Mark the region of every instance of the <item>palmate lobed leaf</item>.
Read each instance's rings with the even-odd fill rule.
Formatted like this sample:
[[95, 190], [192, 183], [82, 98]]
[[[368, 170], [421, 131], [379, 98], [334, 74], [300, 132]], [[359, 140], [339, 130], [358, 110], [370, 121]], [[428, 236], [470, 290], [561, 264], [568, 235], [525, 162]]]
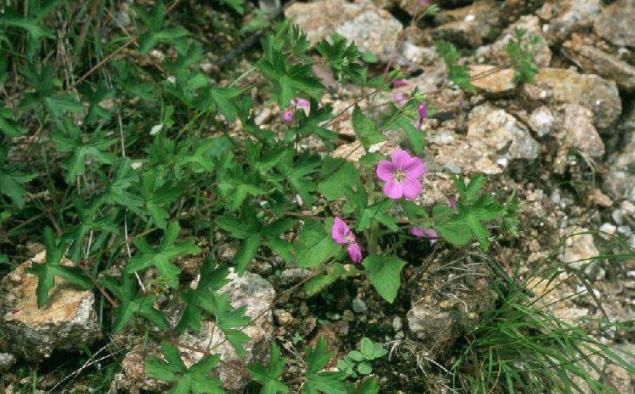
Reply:
[[36, 291], [38, 308], [42, 308], [46, 304], [50, 290], [55, 286], [55, 277], [58, 276], [73, 284], [85, 289], [89, 290], [93, 288], [92, 280], [78, 267], [71, 267], [60, 265], [66, 248], [66, 244], [57, 239], [51, 228], [47, 227], [44, 231], [44, 235], [46, 250], [46, 259], [44, 263], [33, 263], [27, 271], [37, 276], [38, 280], [38, 285]]
[[167, 341], [162, 341], [161, 348], [167, 362], [156, 356], [148, 359], [145, 363], [147, 376], [157, 379], [176, 383], [172, 388], [169, 393], [174, 394], [223, 394], [222, 384], [220, 380], [210, 377], [209, 373], [217, 366], [220, 361], [220, 355], [212, 355], [204, 357], [188, 369], [182, 361], [178, 347]]
[[194, 244], [193, 240], [188, 240], [180, 243], [176, 243], [180, 229], [178, 222], [174, 222], [169, 225], [165, 231], [163, 240], [156, 249], [152, 249], [143, 241], [136, 241], [136, 245], [140, 249], [141, 253], [133, 257], [128, 263], [125, 269], [126, 273], [133, 273], [153, 266], [157, 269], [160, 278], [170, 287], [177, 287], [180, 268], [170, 261], [177, 257], [200, 252], [200, 248]]
[[341, 371], [335, 372], [321, 372], [331, 360], [335, 353], [327, 350], [327, 343], [321, 335], [316, 344], [315, 348], [308, 346], [305, 351], [307, 368], [304, 385], [302, 391], [303, 394], [316, 394], [320, 393], [327, 394], [347, 394], [347, 386], [343, 381], [346, 377], [345, 373]]

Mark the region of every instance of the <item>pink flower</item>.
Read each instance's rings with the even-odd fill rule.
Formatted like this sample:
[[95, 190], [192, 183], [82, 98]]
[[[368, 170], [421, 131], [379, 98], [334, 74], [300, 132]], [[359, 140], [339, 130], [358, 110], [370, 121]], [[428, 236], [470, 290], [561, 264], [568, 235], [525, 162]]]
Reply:
[[406, 101], [406, 100], [403, 95], [403, 94], [396, 92], [393, 95], [394, 100], [399, 104], [401, 105], [405, 103]]
[[438, 235], [435, 230], [416, 227], [415, 227], [411, 229], [411, 234], [418, 238], [422, 238], [439, 239]]
[[456, 209], [457, 203], [457, 201], [455, 197], [448, 197], [448, 204], [450, 208], [455, 209]]
[[416, 198], [422, 191], [422, 186], [419, 179], [425, 172], [424, 161], [417, 157], [411, 157], [406, 151], [400, 150], [392, 153], [391, 157], [391, 161], [382, 161], [377, 165], [376, 172], [379, 179], [385, 182], [383, 187], [383, 191], [390, 199], [398, 199], [402, 197], [412, 200]]
[[350, 229], [346, 223], [338, 217], [335, 216], [331, 231], [333, 240], [339, 244], [344, 244], [348, 245], [347, 250], [352, 261], [357, 263], [362, 261], [362, 251], [360, 245], [356, 241], [355, 235], [350, 231]]
[[352, 243], [347, 248], [349, 255], [350, 258], [353, 262], [358, 263], [362, 261], [362, 254], [361, 247], [356, 243]]
[[308, 100], [298, 97], [294, 99], [291, 99], [289, 105], [283, 114], [282, 118], [285, 123], [290, 123], [293, 121], [294, 113], [295, 109], [301, 108], [310, 109], [310, 103]]
[[282, 118], [285, 123], [290, 123], [292, 122], [294, 117], [294, 113], [293, 110], [288, 109], [283, 113]]
[[298, 108], [310, 108], [310, 103], [308, 100], [301, 98], [297, 97], [299, 98], [293, 99], [291, 100], [290, 105], [295, 107]]
[[427, 119], [428, 117], [428, 109], [427, 104], [426, 102], [422, 102], [418, 107], [419, 120]]
[[395, 79], [393, 82], [393, 87], [397, 88], [407, 86], [407, 82], [403, 79]]

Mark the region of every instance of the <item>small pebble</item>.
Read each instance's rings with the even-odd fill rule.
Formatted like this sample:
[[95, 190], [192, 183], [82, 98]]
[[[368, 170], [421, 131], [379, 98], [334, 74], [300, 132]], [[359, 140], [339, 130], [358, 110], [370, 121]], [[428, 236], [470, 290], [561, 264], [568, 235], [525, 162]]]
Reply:
[[355, 313], [360, 313], [358, 314], [365, 313], [367, 310], [367, 306], [365, 302], [359, 298], [355, 298], [352, 302], [352, 308]]

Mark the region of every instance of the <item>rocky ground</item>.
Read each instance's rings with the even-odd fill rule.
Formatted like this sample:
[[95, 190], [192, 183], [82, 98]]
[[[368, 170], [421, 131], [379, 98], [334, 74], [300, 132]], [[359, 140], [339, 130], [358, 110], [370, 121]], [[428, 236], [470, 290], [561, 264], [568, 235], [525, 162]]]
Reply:
[[[430, 372], [430, 360], [437, 360], [496, 302], [487, 260], [494, 260], [519, 281], [528, 280], [531, 293], [565, 322], [590, 328], [601, 342], [635, 353], [635, 256], [635, 236], [635, 68], [635, 0], [602, 1], [598, 0], [439, 0], [440, 13], [411, 24], [421, 7], [416, 0], [318, 0], [306, 3], [297, 1], [285, 10], [285, 17], [298, 24], [313, 42], [337, 32], [379, 58], [378, 71], [389, 63], [401, 67], [408, 75], [407, 86], [395, 90], [407, 96], [415, 86], [428, 93], [436, 114], [423, 122], [427, 134], [425, 191], [418, 203], [426, 208], [446, 199], [453, 189], [450, 173], [492, 175], [492, 192], [516, 192], [522, 204], [520, 232], [516, 238], [498, 238], [487, 257], [476, 252], [456, 255], [442, 243], [431, 244], [424, 255], [407, 255], [406, 287], [392, 307], [383, 302], [361, 277], [353, 276], [317, 296], [309, 297], [300, 288], [312, 272], [298, 268], [281, 269], [278, 261], [259, 260], [252, 271], [224, 286], [233, 306], [244, 306], [255, 323], [246, 330], [252, 340], [245, 346], [248, 360], [264, 360], [274, 339], [291, 354], [302, 355], [298, 343], [323, 335], [340, 355], [346, 355], [366, 335], [387, 345], [391, 357], [374, 369], [383, 386], [402, 393], [447, 392], [443, 376]], [[35, 298], [36, 279], [23, 271], [28, 261], [0, 281], [0, 391], [15, 393], [33, 377], [20, 372], [41, 364], [40, 392], [90, 392], [137, 392], [165, 390], [157, 381], [145, 378], [143, 361], [158, 348], [143, 337], [107, 337], [98, 329], [102, 306], [92, 292], [78, 290], [59, 280], [47, 307], [38, 311]], [[516, 87], [505, 48], [516, 28], [524, 28], [534, 39], [535, 60], [541, 68], [533, 83]], [[461, 48], [479, 93], [469, 96], [448, 84], [446, 67], [431, 43], [435, 39], [448, 40]], [[201, 356], [197, 348], [215, 349], [228, 362], [239, 357], [210, 322], [195, 336], [183, 334], [182, 342], [193, 346], [188, 360], [194, 364]], [[344, 115], [333, 128], [342, 137], [332, 156], [357, 161], [363, 152], [354, 140], [350, 118]], [[317, 66], [313, 71], [332, 87], [327, 102], [337, 111], [349, 106], [361, 92], [351, 87], [336, 85], [327, 71]], [[609, 363], [601, 372], [621, 393], [635, 393], [635, 379]], [[219, 374], [229, 393], [254, 392], [246, 377], [225, 366]], [[566, 264], [562, 273], [551, 283], [533, 276], [545, 266], [559, 262]], [[279, 115], [278, 107], [263, 106], [257, 110], [261, 127], [269, 127]], [[404, 144], [405, 135], [395, 133], [374, 149], [387, 154]], [[89, 350], [82, 367], [67, 367], [68, 356]], [[305, 366], [298, 356], [285, 375], [292, 378]], [[40, 244], [27, 247], [34, 262], [44, 259]], [[375, 104], [392, 100], [392, 91], [377, 98]], [[616, 324], [608, 329], [597, 325], [602, 318]], [[181, 261], [184, 272], [200, 262]], [[235, 250], [228, 244], [226, 254], [229, 261]]]

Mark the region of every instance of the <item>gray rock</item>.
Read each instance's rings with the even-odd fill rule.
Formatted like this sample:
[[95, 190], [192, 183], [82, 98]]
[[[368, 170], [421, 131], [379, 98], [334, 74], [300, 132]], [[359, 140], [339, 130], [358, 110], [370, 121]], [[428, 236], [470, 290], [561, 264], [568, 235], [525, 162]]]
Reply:
[[[2, 293], [0, 297], [0, 330], [7, 339], [6, 343], [12, 353], [32, 361], [38, 361], [48, 357], [55, 351], [81, 351], [100, 337], [99, 323], [95, 309], [95, 298], [92, 291], [81, 290], [58, 277], [55, 278], [55, 286], [49, 291], [49, 302], [40, 310], [37, 305], [36, 289], [38, 281], [36, 276], [25, 272], [25, 268], [30, 267], [32, 263], [43, 263], [45, 259], [45, 252], [41, 252], [30, 261], [23, 263], [2, 280]], [[74, 263], [63, 259], [62, 264], [69, 265]]]
[[282, 285], [287, 286], [295, 284], [309, 277], [313, 273], [309, 269], [303, 268], [290, 268], [286, 269], [282, 272], [280, 280]]
[[611, 155], [609, 162], [609, 170], [605, 176], [603, 184], [606, 192], [616, 200], [627, 199], [635, 203], [635, 108], [632, 108], [623, 118], [620, 123], [618, 128], [622, 135], [624, 140], [616, 154]]
[[403, 28], [402, 24], [399, 21], [386, 11], [377, 9], [371, 9], [362, 12], [352, 19], [345, 22], [336, 28], [336, 32], [342, 35], [348, 40], [356, 43], [360, 51], [372, 53], [378, 56], [380, 61], [387, 62], [396, 55], [396, 50], [399, 34]]
[[403, 28], [402, 24], [387, 11], [379, 8], [370, 1], [362, 1], [355, 3], [350, 3], [344, 0], [321, 0], [308, 3], [295, 3], [285, 11], [285, 16], [296, 24], [307, 33], [308, 39], [314, 44], [336, 32], [342, 35], [348, 40], [355, 42], [361, 51], [376, 54], [381, 61], [388, 61], [396, 50], [399, 34]]
[[595, 21], [594, 28], [595, 32], [601, 37], [615, 45], [622, 46], [635, 47], [635, 1], [631, 0], [619, 0], [606, 7]]
[[561, 126], [555, 134], [555, 140], [558, 147], [554, 165], [555, 172], [563, 174], [566, 168], [567, 158], [571, 149], [582, 155], [587, 160], [596, 160], [602, 158], [605, 152], [605, 146], [598, 132], [593, 125], [593, 113], [587, 108], [577, 104], [567, 104], [560, 108], [562, 119]]
[[528, 120], [528, 124], [536, 134], [540, 137], [545, 136], [549, 134], [554, 130], [556, 119], [553, 111], [546, 106], [542, 106], [531, 112]]
[[532, 14], [544, 4], [546, 0], [505, 0], [502, 5], [501, 10], [502, 14], [505, 19], [514, 19], [524, 16], [522, 15]]
[[622, 90], [629, 92], [635, 91], [635, 68], [626, 62], [619, 59], [618, 57], [603, 51], [591, 45], [587, 45], [576, 40], [565, 42], [562, 47], [564, 54], [586, 73], [591, 73], [599, 75], [604, 78], [615, 81], [618, 87]]
[[442, 25], [434, 29], [433, 34], [434, 39], [449, 41], [462, 46], [466, 46], [477, 47], [484, 44], [491, 36], [491, 31], [499, 26], [501, 22], [500, 7], [495, 0], [481, 0], [469, 6], [439, 13], [435, 18], [435, 22]]
[[355, 313], [357, 313], [361, 314], [366, 312], [367, 310], [367, 306], [365, 302], [361, 299], [359, 298], [355, 298], [352, 302], [352, 308]]
[[13, 354], [7, 353], [0, 353], [0, 372], [8, 371], [9, 370], [14, 366], [16, 362], [16, 358]]
[[[227, 363], [233, 363], [241, 365], [265, 361], [268, 356], [272, 340], [273, 326], [273, 314], [271, 309], [275, 298], [275, 291], [270, 283], [258, 275], [247, 272], [240, 277], [234, 274], [230, 275], [231, 282], [224, 286], [219, 292], [228, 294], [228, 298], [233, 308], [246, 307], [245, 315], [252, 319], [252, 324], [240, 330], [250, 337], [250, 341], [243, 345], [246, 355], [244, 359], [240, 358], [230, 343], [226, 340], [224, 335], [213, 321], [203, 320], [200, 332], [186, 332], [179, 338], [179, 342], [187, 346], [180, 348], [184, 361], [188, 366], [200, 360], [205, 355], [195, 349], [210, 349], [212, 353], [219, 354], [224, 362], [216, 370], [226, 392], [238, 394], [242, 392], [250, 380], [229, 367]], [[122, 375], [116, 379], [116, 389], [137, 390], [143, 390], [154, 392], [164, 390], [165, 386], [160, 382], [146, 377], [144, 361], [150, 356], [158, 353], [158, 344], [152, 342], [145, 350], [142, 345], [137, 345], [127, 354], [122, 362]]]
[[548, 22], [545, 34], [547, 39], [551, 42], [556, 43], [567, 39], [572, 32], [581, 30], [592, 26], [595, 19], [601, 12], [601, 0], [548, 0], [537, 15]]
[[[477, 173], [492, 175], [501, 173], [509, 165], [510, 161], [519, 159], [532, 160], [538, 157], [539, 145], [537, 141], [533, 139], [527, 127], [507, 112], [486, 104], [474, 108], [470, 113], [467, 123], [467, 135], [457, 133], [452, 126], [443, 125], [437, 129], [428, 131], [428, 151], [429, 156], [427, 160], [430, 169], [441, 169], [447, 172], [468, 174]], [[441, 186], [446, 182], [441, 181]]]
[[491, 307], [495, 297], [492, 288], [492, 281], [486, 263], [478, 258], [467, 255], [458, 256], [452, 255], [434, 259], [432, 264], [426, 264], [426, 269], [409, 285], [412, 292], [412, 306], [407, 315], [407, 320], [410, 336], [418, 341], [428, 352], [428, 357], [434, 358], [442, 354], [451, 347], [454, 339], [459, 337], [463, 331], [475, 325], [479, 320], [481, 315]]
[[[398, 0], [400, 8], [406, 11], [412, 16], [416, 16], [425, 10], [426, 6], [421, 5], [418, 0]], [[442, 8], [455, 8], [471, 4], [475, 0], [432, 0], [429, 4], [435, 4]]]
[[[567, 264], [574, 269], [583, 269], [586, 274], [592, 274], [598, 265], [596, 260], [591, 260], [601, 255], [595, 244], [593, 236], [587, 228], [571, 227], [565, 230], [566, 240], [561, 251], [560, 257], [562, 262]], [[597, 278], [600, 279], [604, 276], [602, 272]]]
[[615, 131], [611, 127], [618, 119], [622, 111], [621, 99], [615, 82], [604, 79], [596, 75], [580, 74], [574, 70], [570, 69], [544, 68], [538, 73], [533, 84], [527, 84], [523, 87], [525, 95], [530, 99], [550, 103], [565, 103], [579, 104], [593, 110], [595, 126], [604, 134], [609, 134]]
[[497, 163], [504, 163], [516, 159], [527, 159], [532, 160], [538, 158], [539, 144], [531, 136], [530, 132], [514, 117], [503, 110], [495, 108], [489, 105], [483, 105], [473, 109], [469, 117], [467, 138], [473, 149], [477, 150]]
[[515, 71], [511, 69], [505, 69], [499, 70], [498, 67], [490, 65], [471, 65], [469, 68], [472, 83], [479, 92], [492, 97], [506, 96], [512, 94], [516, 89], [516, 84], [514, 80]]

